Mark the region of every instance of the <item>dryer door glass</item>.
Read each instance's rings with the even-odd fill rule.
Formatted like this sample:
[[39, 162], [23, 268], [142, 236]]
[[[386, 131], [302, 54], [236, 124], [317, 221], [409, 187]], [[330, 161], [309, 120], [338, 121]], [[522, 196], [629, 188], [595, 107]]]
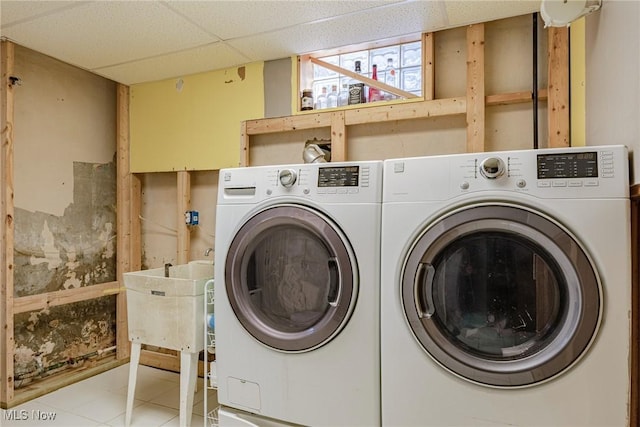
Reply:
[[582, 248], [568, 232], [547, 218], [522, 208], [500, 205], [467, 208], [447, 216], [425, 230], [412, 249], [405, 265], [402, 296], [406, 315], [415, 335], [429, 354], [449, 370], [472, 381], [495, 386], [524, 386], [548, 379], [560, 373], [570, 366], [583, 354], [595, 335], [600, 315], [600, 285], [594, 269]]
[[306, 351], [317, 347], [327, 342], [339, 332], [348, 319], [355, 301], [356, 283], [356, 273], [355, 266], [344, 236], [327, 218], [306, 208], [286, 205], [264, 210], [247, 221], [234, 238], [227, 257], [226, 272], [226, 288], [231, 305], [239, 321], [256, 339], [273, 348], [285, 351]]

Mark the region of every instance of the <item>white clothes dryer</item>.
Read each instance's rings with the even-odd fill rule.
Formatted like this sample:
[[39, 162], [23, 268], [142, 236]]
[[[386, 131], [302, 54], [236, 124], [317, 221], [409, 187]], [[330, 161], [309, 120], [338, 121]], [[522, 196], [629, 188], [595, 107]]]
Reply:
[[239, 168], [221, 170], [220, 175], [215, 243], [216, 341], [218, 377], [218, 401], [225, 406], [292, 423], [317, 426], [372, 426], [380, 424], [379, 301], [380, 235], [382, 180], [382, 162], [371, 161]]
[[630, 401], [631, 277], [630, 219], [628, 153], [623, 145], [466, 154], [389, 160], [385, 162], [382, 229], [381, 312], [382, 420], [384, 426], [450, 426], [515, 425], [538, 426], [626, 426]]

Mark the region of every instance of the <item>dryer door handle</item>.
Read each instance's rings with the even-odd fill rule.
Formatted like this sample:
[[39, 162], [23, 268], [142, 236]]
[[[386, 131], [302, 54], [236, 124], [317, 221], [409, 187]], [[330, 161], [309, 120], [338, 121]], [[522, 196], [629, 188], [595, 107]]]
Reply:
[[339, 270], [338, 265], [336, 258], [328, 258], [329, 275], [329, 279], [330, 279], [328, 296], [327, 296], [329, 305], [333, 306], [333, 307], [337, 306], [340, 296], [341, 291], [340, 278]]
[[430, 319], [435, 313], [435, 309], [433, 299], [433, 281], [435, 274], [435, 268], [430, 263], [419, 263], [415, 276], [414, 285], [414, 298], [415, 304], [419, 318]]

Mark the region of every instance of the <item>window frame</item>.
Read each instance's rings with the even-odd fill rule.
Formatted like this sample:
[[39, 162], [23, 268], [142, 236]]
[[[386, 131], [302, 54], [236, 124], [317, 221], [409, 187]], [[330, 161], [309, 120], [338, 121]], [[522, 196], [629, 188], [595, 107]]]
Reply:
[[[315, 113], [325, 111], [333, 111], [354, 108], [361, 108], [369, 106], [378, 106], [390, 103], [423, 101], [425, 92], [425, 42], [422, 32], [398, 38], [388, 39], [367, 43], [346, 46], [334, 49], [321, 50], [297, 56], [297, 78], [294, 84], [293, 97], [292, 103], [294, 114]], [[323, 60], [325, 58], [366, 51], [369, 58], [372, 51], [388, 48], [396, 48], [400, 51], [403, 45], [413, 44], [418, 42], [420, 46], [419, 62], [415, 65], [407, 66], [400, 63], [400, 54], [395, 68], [400, 81], [402, 70], [419, 67], [420, 83], [417, 90], [412, 92], [387, 84], [382, 80], [374, 80], [369, 77], [371, 73], [371, 65], [367, 63], [367, 69], [360, 75], [351, 70], [327, 62]], [[388, 99], [351, 105], [339, 105], [335, 107], [316, 109], [315, 104], [318, 94], [313, 90], [314, 109], [302, 111], [301, 106], [302, 91], [306, 89], [313, 88], [316, 81], [325, 79], [314, 79], [314, 66], [321, 66], [339, 74], [334, 79], [339, 82], [345, 78], [354, 78], [370, 86], [377, 88], [384, 92], [394, 94], [393, 99]], [[378, 78], [385, 69], [379, 63]]]

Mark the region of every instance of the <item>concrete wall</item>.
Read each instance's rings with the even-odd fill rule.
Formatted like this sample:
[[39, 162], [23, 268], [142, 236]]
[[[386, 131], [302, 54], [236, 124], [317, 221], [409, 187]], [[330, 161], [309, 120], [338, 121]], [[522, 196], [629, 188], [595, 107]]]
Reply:
[[[14, 151], [15, 226], [15, 246], [14, 297], [20, 297], [114, 281], [116, 277], [116, 192], [115, 83], [22, 47], [15, 46], [15, 73], [23, 82], [15, 88]], [[97, 300], [60, 306], [50, 309], [19, 314], [15, 318], [15, 383], [18, 388], [38, 377], [82, 363], [83, 358], [115, 344], [115, 301], [112, 296]]]
[[601, 10], [586, 17], [586, 145], [598, 145], [621, 144], [627, 145], [632, 152], [632, 184], [640, 183], [640, 2], [634, 1], [609, 0], [603, 3]]

